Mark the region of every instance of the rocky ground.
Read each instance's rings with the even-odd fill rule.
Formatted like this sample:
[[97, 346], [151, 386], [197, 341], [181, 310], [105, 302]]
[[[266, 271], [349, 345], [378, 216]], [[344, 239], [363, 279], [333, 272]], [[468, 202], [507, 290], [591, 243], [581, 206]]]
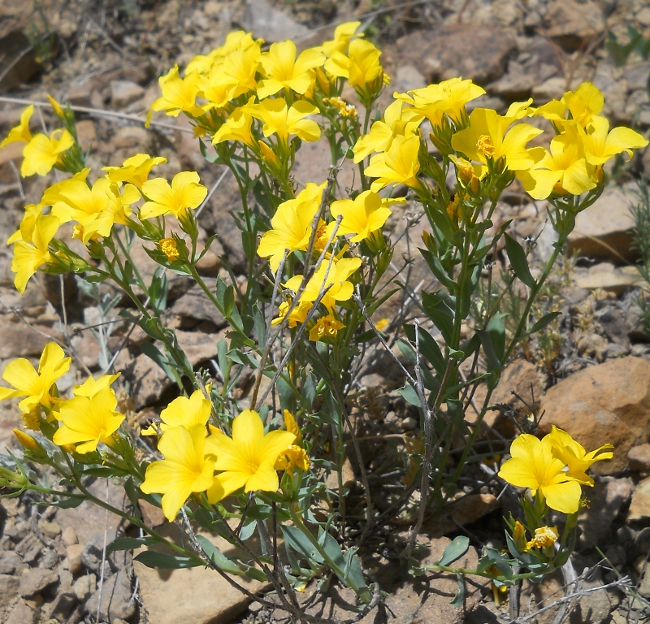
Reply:
[[[531, 96], [540, 104], [589, 79], [605, 93], [607, 114], [618, 123], [634, 124], [645, 133], [650, 126], [649, 61], [633, 54], [625, 65], [617, 68], [604, 44], [609, 30], [624, 39], [629, 24], [650, 37], [650, 8], [644, 0], [435, 0], [390, 6], [383, 2], [319, 0], [272, 4], [264, 0], [211, 0], [201, 4], [186, 0], [4, 0], [0, 5], [0, 93], [5, 98], [45, 100], [45, 93], [95, 111], [79, 114], [78, 133], [94, 167], [120, 164], [125, 157], [143, 151], [168, 157], [160, 175], [195, 168], [210, 188], [223, 173], [204, 162], [184, 120], [158, 117], [166, 124], [146, 132], [140, 121], [157, 95], [157, 75], [219, 44], [230, 29], [242, 26], [271, 42], [291, 37], [306, 47], [330, 36], [330, 23], [363, 18], [382, 47], [393, 90], [403, 91], [460, 74], [486, 87], [490, 106], [504, 110], [510, 102]], [[570, 244], [573, 259], [557, 270], [547, 302], [563, 313], [543, 342], [531, 343], [505, 371], [488, 423], [504, 437], [515, 435], [514, 423], [534, 409], [542, 433], [554, 423], [567, 429], [589, 449], [610, 441], [617, 447], [614, 461], [597, 464], [598, 480], [581, 519], [582, 532], [574, 562], [581, 592], [571, 604], [569, 620], [572, 624], [641, 622], [650, 620], [650, 339], [643, 327], [638, 302], [641, 291], [632, 241], [633, 220], [629, 209], [637, 179], [650, 176], [650, 150], [613, 172], [611, 184], [596, 204], [580, 216]], [[283, 619], [251, 605], [208, 570], [196, 569], [159, 573], [133, 563], [131, 554], [105, 555], [105, 545], [127, 529], [102, 510], [84, 506], [66, 510], [37, 505], [33, 496], [0, 501], [0, 620], [9, 624], [101, 622], [153, 624], [266, 623]], [[82, 290], [73, 279], [39, 276], [21, 299], [13, 288], [9, 252], [0, 248], [0, 371], [14, 356], [36, 359], [51, 336], [70, 343], [76, 353], [75, 365], [58, 385], [63, 393], [89, 371], [100, 371], [113, 356], [123, 375], [122, 408], [137, 428], [173, 396], [170, 380], [139, 349], [147, 337], [118, 318], [119, 307], [106, 311], [106, 296]], [[464, 610], [449, 606], [457, 581], [444, 577], [414, 583], [390, 556], [391, 532], [404, 529], [393, 525], [377, 538], [376, 551], [384, 554], [365, 563], [390, 594], [384, 607], [363, 622], [497, 622], [508, 610], [495, 605], [489, 585], [471, 584]], [[502, 516], [514, 502], [498, 492], [489, 476], [478, 474], [466, 497], [426, 528], [432, 562], [461, 527], [476, 544], [502, 545]], [[166, 317], [194, 366], [209, 366], [226, 322], [187, 280], [172, 277]], [[201, 217], [202, 236], [219, 235], [200, 265], [201, 274], [213, 279], [223, 271], [223, 257], [244, 280], [245, 260], [230, 210], [237, 207], [237, 185], [226, 175]], [[386, 359], [371, 363], [362, 379], [370, 434], [413, 432], [419, 423], [394, 390], [400, 384]], [[50, 179], [19, 179], [16, 169], [22, 145], [0, 150], [0, 244], [16, 229], [24, 203], [37, 201]], [[554, 240], [543, 209], [513, 188], [498, 210], [499, 219], [514, 219], [517, 235], [530, 241], [534, 257], [543, 262]], [[407, 264], [410, 283], [426, 290], [432, 282], [425, 262], [408, 251], [403, 231], [418, 242], [425, 224], [405, 217], [409, 208], [394, 215], [390, 224], [396, 240], [395, 271]], [[520, 598], [521, 614], [533, 613], [563, 596], [563, 579], [559, 575], [538, 586], [523, 586]], [[325, 179], [327, 164], [318, 146], [305, 145], [295, 171], [298, 182]], [[16, 449], [10, 429], [19, 424], [15, 404], [0, 403], [0, 448]], [[22, 105], [0, 98], [0, 137], [18, 121]], [[143, 507], [140, 512], [159, 530], [174, 532], [155, 508]], [[634, 589], [586, 590], [616, 581], [619, 575], [630, 576]], [[97, 494], [122, 506], [119, 488], [97, 483]], [[521, 621], [556, 623], [558, 606]], [[401, 299], [394, 299], [382, 311], [389, 319], [403, 312]], [[386, 443], [368, 443], [364, 453], [386, 453]], [[143, 251], [136, 260], [146, 274], [154, 269]], [[54, 119], [43, 109], [41, 123], [50, 126]], [[470, 567], [478, 555], [473, 546], [466, 556]]]

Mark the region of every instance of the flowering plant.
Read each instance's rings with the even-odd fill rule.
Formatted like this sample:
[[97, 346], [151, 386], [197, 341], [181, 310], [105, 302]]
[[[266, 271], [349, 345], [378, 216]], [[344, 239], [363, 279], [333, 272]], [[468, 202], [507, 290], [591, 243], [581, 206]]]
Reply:
[[[403, 513], [413, 528], [402, 553], [410, 554], [427, 513], [439, 511], [456, 493], [456, 483], [468, 462], [482, 459], [476, 444], [500, 374], [521, 341], [553, 320], [554, 314], [531, 319], [531, 307], [574, 227], [576, 215], [594, 202], [605, 185], [604, 164], [613, 156], [648, 144], [633, 130], [608, 127], [601, 93], [589, 82], [538, 109], [529, 101], [512, 104], [504, 115], [480, 106], [466, 113], [485, 90], [461, 77], [395, 95], [382, 114], [376, 100], [391, 81], [380, 64], [381, 53], [352, 22], [338, 26], [332, 40], [299, 53], [291, 40], [270, 45], [242, 31], [230, 33], [222, 46], [159, 78], [161, 94], [150, 110], [189, 118], [206, 161], [228, 167], [240, 189], [241, 209], [234, 212], [247, 260], [246, 280], [240, 280], [228, 266], [211, 288], [196, 267], [214, 239], [201, 245], [196, 214], [209, 194], [196, 171], [178, 172], [171, 181], [151, 175], [166, 159], [141, 152], [100, 173], [91, 171], [78, 144], [72, 109], [50, 102], [63, 127], [48, 135], [29, 133], [30, 105], [2, 144], [24, 141], [22, 175], [46, 175], [53, 167], [70, 175], [46, 189], [39, 204], [25, 206], [24, 220], [11, 239], [16, 288], [22, 293], [37, 271], [59, 274], [73, 272], [88, 283], [113, 282], [138, 311], [122, 313], [151, 339], [143, 349], [177, 384], [179, 394], [142, 433], [147, 446], [119, 409], [111, 364], [73, 389], [73, 397], [61, 397], [55, 383], [70, 367], [70, 359], [56, 343], [46, 346], [37, 372], [26, 359], [8, 364], [0, 399], [18, 397], [26, 428], [38, 434], [15, 430], [27, 461], [51, 467], [61, 478], [57, 489], [35, 483], [21, 459], [2, 481], [17, 490], [32, 489], [72, 506], [88, 499], [118, 514], [142, 530], [143, 537], [118, 539], [112, 549], [167, 544], [170, 554], [143, 552], [136, 557], [146, 565], [172, 567], [207, 565], [221, 573], [272, 582], [280, 607], [305, 620], [294, 591], [314, 578], [332, 575], [356, 593], [363, 614], [382, 598], [377, 584], [369, 585], [357, 550], [389, 514]], [[602, 449], [589, 454], [565, 433], [555, 429], [550, 437], [519, 436], [499, 474], [505, 481], [535, 491], [535, 500], [522, 499], [527, 523], [510, 522], [510, 560], [491, 552], [475, 572], [509, 583], [515, 558], [538, 577], [561, 564], [579, 506], [580, 486], [591, 484], [585, 468], [611, 453]], [[357, 380], [368, 348], [387, 349], [406, 380], [398, 393], [420, 413], [422, 434], [405, 440], [409, 456], [400, 470], [405, 490], [378, 514], [364, 456], [354, 428], [362, 421]], [[162, 323], [170, 271], [192, 279], [229, 324], [228, 336], [217, 343], [216, 375], [194, 370], [171, 328]], [[439, 286], [431, 292], [404, 290], [422, 312], [412, 323], [375, 318], [390, 295], [393, 244], [383, 231], [389, 218], [407, 204], [429, 223], [420, 250]], [[494, 220], [501, 194], [517, 180], [533, 199], [547, 200], [549, 220], [557, 235], [551, 256], [541, 271], [532, 270], [524, 247]], [[506, 285], [492, 279], [489, 261], [504, 246], [509, 264], [507, 282], [520, 281], [526, 305], [508, 332], [497, 304]], [[301, 144], [323, 140], [329, 145], [331, 164], [328, 175], [299, 187], [292, 173]], [[168, 522], [179, 521], [191, 540], [179, 545], [149, 527], [137, 512], [140, 499], [161, 507]], [[134, 510], [118, 510], [89, 492], [86, 481], [92, 476], [121, 478]], [[349, 446], [364, 493], [364, 518], [350, 518], [343, 468]], [[139, 243], [160, 268], [147, 283], [132, 258], [131, 250]], [[474, 324], [468, 319], [485, 271], [489, 274], [488, 303]], [[549, 508], [569, 515], [559, 555], [550, 547], [560, 535], [547, 517]], [[243, 554], [229, 560], [198, 528], [239, 546]], [[345, 161], [354, 163], [357, 175], [351, 188], [342, 188], [336, 176]], [[487, 388], [476, 421], [465, 417], [479, 384]], [[235, 385], [252, 371], [250, 394], [235, 396]], [[457, 542], [437, 567], [446, 570], [464, 544]], [[288, 565], [278, 560], [278, 535], [284, 539]], [[555, 136], [543, 144], [542, 119]], [[71, 223], [73, 242], [62, 237]], [[255, 532], [261, 540], [258, 548], [249, 542]], [[402, 357], [390, 350], [397, 341]]]

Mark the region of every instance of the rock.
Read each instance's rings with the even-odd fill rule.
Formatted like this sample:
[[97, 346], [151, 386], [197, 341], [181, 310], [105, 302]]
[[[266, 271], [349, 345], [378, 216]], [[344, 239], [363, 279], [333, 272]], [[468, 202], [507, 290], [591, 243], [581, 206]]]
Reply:
[[0, 94], [28, 81], [43, 69], [39, 62], [35, 47], [24, 32], [20, 30], [14, 30], [0, 38], [0, 65], [4, 68], [0, 76]]
[[[504, 406], [514, 411], [516, 415], [524, 419], [529, 416], [531, 409], [538, 413], [543, 390], [539, 374], [535, 365], [522, 358], [520, 358], [507, 365], [491, 398], [490, 404]], [[485, 416], [485, 423], [498, 431], [504, 436], [510, 438], [514, 437], [518, 430], [512, 417], [506, 414], [506, 410], [491, 410]], [[480, 386], [475, 395], [477, 405], [482, 405], [485, 395], [485, 386]], [[474, 421], [476, 415], [472, 408], [467, 417]], [[517, 398], [514, 393], [522, 398]]]
[[[181, 317], [181, 329], [190, 329], [194, 327], [199, 323], [203, 322], [204, 326], [212, 330], [219, 330], [227, 325], [227, 321], [197, 284], [195, 284], [179, 299], [175, 302], [169, 311], [170, 314]], [[207, 286], [214, 290], [214, 281], [210, 280]]]
[[15, 550], [17, 554], [19, 554], [24, 562], [30, 565], [38, 559], [42, 551], [42, 543], [34, 535], [30, 533], [22, 540], [17, 544]]
[[73, 527], [67, 527], [61, 534], [61, 538], [63, 542], [66, 547], [74, 545], [78, 543], [77, 535]]
[[[149, 568], [135, 560], [134, 567], [139, 583], [140, 596], [150, 621], [156, 624], [177, 624], [181, 622], [190, 622], [194, 624], [225, 624], [230, 621], [245, 609], [249, 602], [247, 597], [235, 589], [213, 570], [201, 567], [160, 571]], [[158, 529], [160, 533], [175, 540], [181, 540], [181, 535], [177, 526], [168, 523]], [[232, 556], [234, 548], [222, 539], [206, 535], [227, 556]], [[262, 591], [264, 584], [238, 577], [237, 581], [241, 583], [251, 592]], [[178, 596], [183, 596], [182, 602]]]
[[226, 335], [222, 332], [216, 335], [198, 331], [194, 332], [189, 332], [180, 330], [176, 330], [176, 335], [179, 345], [184, 352], [193, 367], [205, 363], [216, 356], [217, 352], [217, 342], [221, 339]]
[[[571, 615], [571, 622], [581, 622], [587, 624], [600, 624], [604, 622], [609, 622], [608, 616], [613, 606], [617, 604], [612, 605], [612, 599], [607, 591], [594, 591], [584, 595], [578, 601], [577, 609]], [[581, 583], [581, 589], [587, 589], [602, 586], [603, 582], [598, 573], [594, 578], [588, 578]]]
[[648, 442], [650, 431], [650, 363], [640, 358], [629, 356], [584, 369], [561, 381], [555, 386], [550, 388], [542, 401], [541, 410], [546, 413], [540, 424], [540, 434], [548, 433], [552, 423], [567, 431], [590, 452], [606, 443], [612, 443], [615, 447], [613, 460], [595, 463], [591, 469], [592, 474], [614, 474], [628, 467], [627, 453], [632, 446]]
[[83, 569], [83, 565], [81, 557], [84, 547], [82, 544], [72, 544], [66, 548], [66, 553], [68, 560], [69, 569], [72, 574], [79, 574]]
[[[84, 501], [82, 504], [57, 515], [57, 521], [64, 531], [69, 527], [73, 527], [82, 546], [95, 536], [101, 534], [102, 540], [106, 531], [108, 544], [115, 539], [118, 528], [123, 521], [119, 516], [112, 514], [88, 501]], [[89, 491], [95, 496], [107, 502], [118, 509], [126, 511], [129, 502], [123, 488], [112, 481], [102, 479], [94, 482], [88, 486]]]
[[38, 527], [44, 535], [52, 539], [56, 538], [61, 532], [61, 528], [59, 524], [55, 521], [49, 521], [44, 519], [40, 519], [38, 523]]
[[260, 37], [269, 42], [278, 42], [287, 39], [294, 39], [309, 32], [307, 28], [293, 19], [287, 12], [279, 10], [264, 0], [247, 0], [244, 19], [242, 25], [245, 30], [253, 32], [256, 37]]
[[12, 610], [8, 618], [5, 622], [5, 624], [36, 624], [38, 620], [38, 614], [36, 610], [29, 605], [24, 600], [19, 599]]
[[600, 362], [604, 361], [608, 343], [605, 337], [595, 333], [591, 333], [581, 337], [576, 344], [578, 354], [583, 357], [594, 359]]
[[590, 267], [587, 271], [579, 270], [575, 271], [573, 278], [574, 283], [577, 288], [582, 288], [591, 290], [600, 289], [620, 295], [637, 284], [642, 280], [636, 267], [632, 266], [616, 267], [611, 262], [603, 262]]
[[19, 590], [20, 594], [23, 598], [32, 598], [54, 584], [58, 583], [58, 575], [53, 571], [40, 568], [32, 568], [23, 572], [20, 579], [20, 586]]
[[533, 86], [531, 93], [536, 102], [543, 103], [553, 99], [560, 99], [566, 90], [566, 79], [562, 76], [555, 76]]
[[129, 80], [115, 80], [110, 83], [111, 99], [111, 106], [117, 109], [121, 108], [138, 99], [144, 96], [145, 90], [141, 86], [134, 82]]
[[[95, 615], [99, 611], [100, 618], [113, 622], [117, 618], [128, 620], [135, 614], [137, 607], [132, 591], [131, 583], [124, 570], [120, 570], [117, 574], [104, 579], [103, 586], [98, 588], [86, 603], [86, 612]], [[177, 594], [174, 598], [185, 606], [187, 598], [185, 594]], [[158, 623], [157, 619], [150, 617], [151, 621]], [[179, 601], [179, 596], [183, 596], [183, 600]]]
[[392, 90], [401, 93], [425, 87], [427, 85], [427, 81], [420, 71], [414, 66], [410, 64], [405, 65], [401, 65], [397, 68], [394, 79], [391, 85]]
[[634, 471], [646, 471], [650, 470], [650, 444], [643, 444], [632, 447], [628, 452], [628, 457], [630, 469]]
[[650, 477], [647, 478], [638, 483], [633, 493], [628, 515], [628, 521], [646, 520], [650, 519]]
[[446, 534], [456, 532], [460, 526], [468, 526], [500, 507], [500, 502], [491, 494], [469, 494], [447, 504], [438, 517], [437, 517], [429, 524], [424, 525], [423, 530], [433, 537], [440, 537]]
[[[482, 599], [482, 590], [489, 588], [489, 581], [477, 578], [477, 583], [467, 583], [464, 608], [462, 611], [448, 604], [458, 591], [458, 582], [454, 574], [433, 573], [433, 576], [421, 577], [401, 583], [385, 600], [386, 609], [395, 619], [385, 620], [403, 623], [423, 624], [444, 622], [450, 624], [465, 622], [466, 612], [472, 611]], [[423, 565], [439, 561], [445, 549], [452, 542], [449, 538], [442, 537], [429, 541], [429, 553], [422, 562]], [[461, 567], [475, 568], [478, 561], [478, 555], [474, 547], [470, 547], [466, 554], [457, 560], [455, 564]], [[392, 561], [386, 572], [390, 583], [395, 581], [396, 565]], [[375, 621], [376, 614], [372, 614], [362, 620], [362, 624], [370, 624]], [[492, 621], [489, 617], [484, 621]]]
[[650, 61], [644, 61], [646, 62], [634, 63], [626, 63], [620, 70], [621, 76], [627, 83], [629, 91], [645, 90], [647, 86], [647, 81], [650, 74]]
[[20, 324], [7, 326], [7, 325], [0, 326], [0, 359], [20, 357], [40, 357], [45, 346], [50, 340], [36, 331], [37, 330], [48, 335], [59, 334], [48, 327], [36, 326], [30, 327], [22, 323]]
[[132, 383], [130, 394], [131, 398], [135, 403], [136, 409], [140, 410], [149, 405], [153, 404], [160, 399], [163, 392], [170, 388], [173, 384], [165, 372], [156, 363], [143, 353], [134, 358], [125, 349], [116, 360], [116, 370], [120, 370], [124, 376]]
[[604, 539], [610, 531], [613, 523], [622, 508], [629, 502], [634, 486], [632, 480], [628, 478], [618, 479], [607, 479], [597, 480], [593, 488], [585, 488], [583, 492], [589, 502], [589, 506], [580, 513], [578, 522], [582, 532], [580, 540], [582, 546], [589, 548], [603, 544]]
[[546, 21], [550, 26], [544, 33], [562, 46], [565, 50], [573, 51], [579, 48], [605, 29], [602, 12], [599, 4], [590, 0], [583, 1], [573, 0], [554, 0], [549, 4]]
[[563, 65], [562, 56], [557, 47], [543, 37], [536, 37], [531, 40], [526, 40], [527, 44], [516, 59], [509, 61], [507, 72], [497, 81], [487, 86], [488, 92], [514, 100], [527, 98], [536, 86], [559, 74], [561, 78], [563, 71]]
[[504, 73], [507, 59], [516, 48], [516, 42], [508, 33], [494, 26], [475, 24], [445, 24], [426, 31], [420, 30], [400, 38], [396, 43], [398, 53], [402, 59], [410, 61], [428, 80], [434, 81], [460, 76], [471, 79], [480, 84], [485, 84], [498, 78]]
[[95, 146], [97, 139], [95, 124], [92, 120], [82, 120], [77, 122], [76, 123], [77, 138], [82, 151], [86, 152]]
[[23, 562], [15, 552], [10, 550], [2, 550], [0, 553], [0, 574], [13, 574], [24, 566]]
[[20, 579], [15, 576], [4, 574], [0, 574], [0, 608], [3, 608], [7, 606], [18, 596], [20, 583]]
[[621, 260], [628, 262], [635, 260], [635, 253], [631, 246], [634, 220], [630, 212], [630, 198], [623, 189], [609, 186], [592, 206], [577, 215], [575, 229], [568, 238], [569, 254], [578, 250], [582, 254], [590, 257], [611, 260], [620, 264]]
[[93, 574], [88, 574], [78, 578], [73, 585], [73, 591], [77, 599], [81, 602], [85, 602], [97, 589], [97, 577]]
[[48, 622], [52, 623], [57, 622], [66, 623], [68, 620], [68, 616], [76, 602], [76, 597], [71, 592], [63, 592], [57, 594], [55, 598], [44, 610], [44, 615], [49, 616]]

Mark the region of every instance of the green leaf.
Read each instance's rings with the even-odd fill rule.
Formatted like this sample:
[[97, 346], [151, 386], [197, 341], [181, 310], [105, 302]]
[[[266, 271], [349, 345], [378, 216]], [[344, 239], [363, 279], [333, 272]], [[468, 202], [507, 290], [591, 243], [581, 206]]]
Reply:
[[452, 339], [454, 314], [454, 306], [453, 301], [450, 297], [436, 293], [427, 293], [422, 291], [422, 302], [425, 313], [441, 332], [446, 343], [450, 343]]
[[458, 592], [450, 603], [453, 607], [459, 608], [463, 606], [465, 599], [465, 585], [463, 577], [460, 573], [456, 574], [458, 585]]
[[561, 312], [552, 312], [545, 315], [536, 322], [529, 331], [529, 335], [538, 332], [552, 322], [556, 318], [561, 315]]
[[513, 270], [516, 276], [526, 285], [531, 288], [536, 287], [536, 282], [530, 271], [526, 254], [523, 248], [519, 243], [506, 233], [505, 238], [506, 250]]
[[320, 564], [324, 563], [322, 557], [303, 533], [298, 528], [287, 525], [281, 525], [281, 529], [286, 543], [296, 552], [304, 557], [308, 562], [314, 561]]
[[[446, 364], [439, 346], [429, 332], [421, 327], [419, 327], [419, 349], [421, 354], [434, 368], [441, 377], [443, 376], [446, 368]], [[412, 344], [416, 345], [415, 326], [411, 324], [405, 324], [404, 329], [407, 337]]]
[[213, 544], [205, 537], [201, 535], [197, 535], [197, 539], [205, 553], [215, 565], [225, 572], [236, 575], [244, 575], [244, 573], [237, 564], [229, 559]]
[[401, 396], [409, 403], [417, 407], [422, 408], [422, 405], [419, 397], [415, 389], [411, 385], [407, 385], [395, 391]]
[[468, 551], [470, 543], [468, 536], [458, 536], [446, 547], [441, 558], [438, 562], [439, 565], [444, 566], [448, 566], [461, 557]]
[[146, 545], [151, 545], [156, 543], [155, 539], [143, 537], [141, 538], [122, 537], [116, 539], [107, 546], [107, 553], [111, 553], [116, 551], [129, 550], [134, 550]]
[[137, 555], [133, 560], [137, 561], [150, 568], [157, 569], [177, 569], [195, 567], [205, 564], [200, 559], [192, 557], [165, 554], [154, 551], [148, 550]]

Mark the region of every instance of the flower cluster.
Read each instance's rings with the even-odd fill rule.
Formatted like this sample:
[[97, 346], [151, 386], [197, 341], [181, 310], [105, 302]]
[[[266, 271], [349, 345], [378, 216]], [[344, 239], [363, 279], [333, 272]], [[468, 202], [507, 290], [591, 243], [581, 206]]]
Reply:
[[[275, 492], [279, 486], [278, 471], [308, 470], [309, 460], [303, 444], [301, 431], [291, 413], [285, 409], [284, 418], [287, 430], [276, 430], [265, 433], [263, 421], [258, 413], [250, 409], [242, 411], [232, 422], [232, 437], [228, 436], [209, 422], [213, 406], [200, 390], [187, 397], [181, 396], [171, 402], [160, 414], [160, 423], [143, 430], [142, 435], [159, 436], [158, 449], [165, 459], [149, 463], [141, 489], [145, 494], [162, 493], [162, 508], [169, 521], [173, 520], [192, 494], [206, 492], [209, 501], [214, 504], [237, 490]], [[97, 451], [101, 443], [117, 454], [124, 455], [123, 447], [118, 444], [119, 430], [126, 417], [117, 410], [117, 397], [111, 386], [120, 375], [103, 375], [96, 379], [89, 377], [84, 383], [73, 388], [73, 398], [60, 398], [55, 382], [69, 370], [70, 360], [56, 343], [49, 343], [44, 349], [37, 372], [27, 360], [20, 358], [8, 363], [2, 377], [12, 388], [0, 387], [0, 400], [23, 397], [19, 404], [26, 427], [44, 434], [67, 452], [83, 455]], [[14, 431], [24, 448], [38, 450], [39, 446], [35, 439], [19, 430]]]
[[553, 426], [552, 431], [541, 440], [531, 434], [523, 434], [517, 437], [510, 447], [511, 458], [502, 465], [499, 476], [512, 485], [529, 489], [533, 495], [539, 494], [551, 509], [568, 514], [576, 513], [580, 508], [582, 493], [581, 485], [594, 486], [594, 480], [585, 473], [594, 462], [613, 458], [612, 444], [606, 444], [589, 453], [565, 431]]

